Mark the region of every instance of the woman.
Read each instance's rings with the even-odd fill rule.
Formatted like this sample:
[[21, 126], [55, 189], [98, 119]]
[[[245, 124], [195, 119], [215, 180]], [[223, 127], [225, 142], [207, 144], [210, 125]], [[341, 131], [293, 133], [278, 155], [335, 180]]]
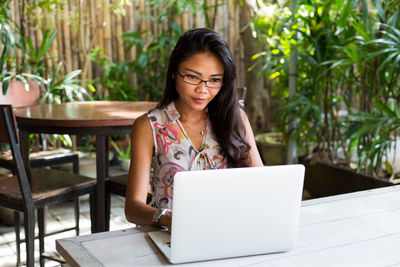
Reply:
[[[170, 57], [163, 96], [157, 107], [135, 121], [132, 131], [132, 156], [126, 195], [125, 212], [127, 220], [140, 225], [153, 224], [171, 228], [173, 189], [173, 176], [177, 171], [211, 169], [232, 167], [259, 166], [263, 165], [256, 147], [252, 130], [244, 111], [240, 109], [236, 89], [236, 67], [231, 54], [227, 45], [220, 35], [210, 29], [202, 28], [188, 31], [179, 39]], [[152, 198], [149, 205], [146, 204], [149, 183], [151, 187]]]

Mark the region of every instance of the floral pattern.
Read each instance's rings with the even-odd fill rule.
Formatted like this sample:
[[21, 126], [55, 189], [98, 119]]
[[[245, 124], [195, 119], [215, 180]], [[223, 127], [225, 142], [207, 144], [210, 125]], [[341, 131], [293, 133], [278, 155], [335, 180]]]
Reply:
[[166, 108], [150, 110], [147, 115], [149, 119], [152, 129], [155, 147], [152, 162], [153, 171], [150, 182], [151, 186], [152, 199], [150, 205], [157, 208], [167, 208], [172, 209], [173, 189], [173, 181], [175, 173], [180, 171], [191, 170], [219, 169], [227, 167], [227, 163], [219, 151], [220, 147], [216, 140], [208, 120], [201, 147], [198, 152], [192, 144], [184, 129], [179, 121], [180, 115], [177, 111], [172, 101]]

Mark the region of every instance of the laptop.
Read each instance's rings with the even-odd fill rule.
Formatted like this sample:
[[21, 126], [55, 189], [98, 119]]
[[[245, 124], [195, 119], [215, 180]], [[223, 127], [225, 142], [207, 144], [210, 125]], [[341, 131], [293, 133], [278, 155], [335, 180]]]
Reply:
[[297, 236], [305, 168], [301, 164], [288, 165], [195, 171], [183, 171], [175, 174], [174, 181], [172, 231], [160, 230], [147, 233], [170, 263], [181, 263], [226, 258], [280, 252], [289, 251], [295, 247]]

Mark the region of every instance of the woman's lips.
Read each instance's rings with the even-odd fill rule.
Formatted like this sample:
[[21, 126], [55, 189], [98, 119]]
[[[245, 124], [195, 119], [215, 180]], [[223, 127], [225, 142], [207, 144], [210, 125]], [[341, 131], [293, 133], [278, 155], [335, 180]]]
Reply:
[[199, 104], [203, 104], [205, 101], [206, 103], [206, 99], [197, 98], [193, 98], [194, 102], [195, 102]]

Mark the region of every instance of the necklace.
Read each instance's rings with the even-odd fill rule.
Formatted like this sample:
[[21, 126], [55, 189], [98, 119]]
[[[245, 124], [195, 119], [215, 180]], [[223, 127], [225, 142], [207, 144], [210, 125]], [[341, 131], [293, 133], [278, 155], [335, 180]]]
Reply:
[[185, 126], [185, 127], [190, 129], [191, 130], [195, 132], [199, 132], [201, 136], [202, 134], [202, 137], [205, 133], [206, 128], [207, 124], [206, 122], [206, 124], [203, 128], [203, 130], [199, 131], [195, 129], [194, 129], [188, 125]]
[[[203, 129], [199, 131], [198, 129], [194, 129], [188, 125], [190, 124], [188, 122], [185, 127], [191, 130], [192, 131], [199, 133], [200, 133], [201, 136], [204, 136], [206, 130], [207, 124], [207, 119], [208, 115], [206, 112], [205, 125], [201, 128]], [[186, 117], [184, 113], [179, 112], [179, 108], [177, 104], [175, 104], [175, 106], [181, 116], [181, 117], [184, 121]]]
[[[192, 131], [200, 133], [201, 136], [202, 134], [202, 137], [205, 133], [207, 125], [207, 118], [205, 121], [205, 125], [201, 128], [203, 129], [199, 131], [198, 129], [195, 129], [189, 126], [189, 123], [186, 123], [185, 127], [191, 130]], [[181, 115], [182, 119], [185, 119], [185, 115], [183, 114]]]

